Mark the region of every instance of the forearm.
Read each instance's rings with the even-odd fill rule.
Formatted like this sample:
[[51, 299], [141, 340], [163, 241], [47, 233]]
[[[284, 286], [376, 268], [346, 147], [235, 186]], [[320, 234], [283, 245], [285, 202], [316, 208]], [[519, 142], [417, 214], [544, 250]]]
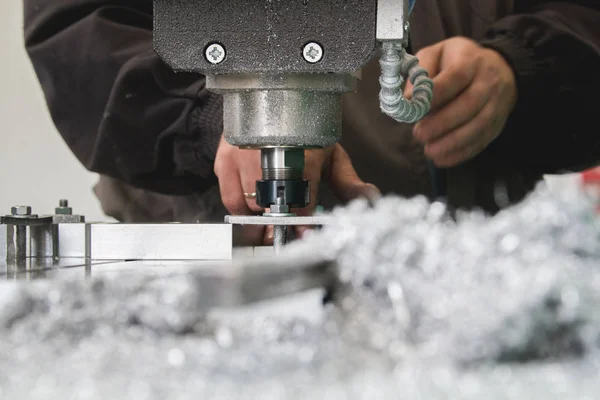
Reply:
[[[489, 150], [506, 154], [524, 167], [544, 173], [579, 170], [600, 163], [600, 135], [597, 130], [598, 99], [596, 94], [600, 92], [600, 80], [597, 75], [600, 70], [600, 6], [590, 2], [521, 2], [531, 4], [519, 14], [501, 20], [491, 28], [481, 43], [500, 52], [514, 69], [519, 100], [502, 133]], [[586, 7], [575, 3], [588, 3], [593, 6]]]
[[48, 0], [25, 0], [25, 35], [26, 47], [43, 89], [51, 115], [57, 128], [78, 159], [90, 170], [117, 178], [138, 187], [171, 194], [185, 194], [203, 190], [214, 181], [213, 162], [222, 127], [222, 105], [220, 97], [206, 91], [203, 77], [195, 74], [174, 74], [152, 50], [152, 1], [118, 1], [64, 0], [60, 2]]

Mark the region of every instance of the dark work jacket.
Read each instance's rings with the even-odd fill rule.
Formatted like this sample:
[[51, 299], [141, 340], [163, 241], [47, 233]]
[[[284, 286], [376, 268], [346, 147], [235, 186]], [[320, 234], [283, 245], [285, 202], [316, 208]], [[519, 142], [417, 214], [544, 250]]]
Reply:
[[[206, 90], [202, 75], [172, 72], [152, 50], [152, 0], [24, 0], [26, 48], [41, 84], [54, 123], [67, 144], [85, 167], [102, 175], [96, 190], [106, 213], [123, 221], [220, 221], [225, 212], [218, 195], [218, 183], [212, 169], [222, 127], [222, 98]], [[600, 1], [470, 0], [418, 0], [411, 18], [411, 48], [414, 53], [426, 46], [454, 36], [466, 36], [500, 52], [515, 71], [519, 101], [500, 136], [490, 146], [471, 161], [445, 171], [448, 202], [458, 208], [480, 207], [492, 212], [505, 205], [521, 200], [544, 174], [577, 171], [600, 162], [600, 144], [597, 121], [600, 87]], [[346, 95], [343, 101], [343, 142], [361, 178], [378, 186], [385, 193], [394, 193], [409, 197], [430, 192], [431, 183], [422, 147], [412, 138], [410, 125], [398, 123], [381, 113], [378, 100], [378, 63], [376, 57], [364, 67], [357, 92]], [[333, 205], [332, 197], [323, 190], [323, 203]]]

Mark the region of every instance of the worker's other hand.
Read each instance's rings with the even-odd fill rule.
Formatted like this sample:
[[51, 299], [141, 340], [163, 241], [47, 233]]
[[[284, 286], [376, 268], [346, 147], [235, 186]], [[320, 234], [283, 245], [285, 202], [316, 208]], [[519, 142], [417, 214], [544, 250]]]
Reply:
[[[455, 37], [425, 48], [417, 53], [420, 65], [427, 69], [434, 83], [434, 90], [431, 110], [427, 116], [415, 125], [413, 133], [416, 139], [425, 145], [425, 154], [439, 167], [450, 167], [455, 166], [475, 156], [485, 149], [501, 132], [517, 101], [517, 90], [513, 71], [504, 58], [496, 51], [486, 48], [467, 38]], [[412, 88], [407, 84], [407, 95], [410, 96]]]
[[[223, 203], [229, 212], [234, 215], [245, 215], [262, 214], [265, 210], [256, 204], [255, 198], [246, 196], [246, 194], [255, 193], [256, 180], [261, 179], [262, 173], [260, 159], [260, 151], [243, 149], [230, 145], [222, 138], [218, 148], [215, 163], [215, 173], [218, 178], [221, 196]], [[327, 149], [321, 150], [305, 150], [305, 168], [304, 175], [305, 179], [310, 181], [311, 189], [311, 202], [307, 208], [291, 210], [298, 215], [310, 215], [314, 213], [318, 201], [317, 197], [320, 183], [323, 179], [328, 181], [334, 193], [341, 201], [345, 202], [358, 197], [366, 197], [372, 200], [380, 196], [379, 190], [373, 185], [363, 182], [358, 176], [352, 165], [349, 156], [341, 146], [338, 144]], [[271, 244], [273, 237], [272, 229], [265, 230], [260, 227], [251, 227], [245, 233], [251, 243], [258, 243]], [[309, 227], [298, 227], [296, 234], [301, 236]]]

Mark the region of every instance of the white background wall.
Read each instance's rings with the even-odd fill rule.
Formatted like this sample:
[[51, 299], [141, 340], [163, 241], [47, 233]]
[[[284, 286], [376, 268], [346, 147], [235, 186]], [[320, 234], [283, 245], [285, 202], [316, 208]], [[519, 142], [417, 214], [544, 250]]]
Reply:
[[60, 198], [67, 198], [77, 214], [86, 215], [88, 221], [107, 220], [91, 190], [97, 179], [96, 175], [86, 171], [72, 154], [54, 127], [47, 111], [42, 93], [31, 65], [24, 51], [22, 29], [22, 7], [21, 0], [0, 0], [0, 138], [0, 214], [9, 213], [12, 205], [22, 204], [31, 205], [35, 213], [44, 214], [52, 213]]

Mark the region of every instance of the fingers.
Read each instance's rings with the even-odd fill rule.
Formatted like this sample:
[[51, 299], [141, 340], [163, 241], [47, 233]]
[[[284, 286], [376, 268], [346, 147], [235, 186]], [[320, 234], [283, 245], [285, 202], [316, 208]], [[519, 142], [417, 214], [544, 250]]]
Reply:
[[219, 182], [220, 193], [223, 204], [230, 213], [236, 215], [250, 215], [252, 212], [249, 207], [243, 193], [239, 172], [237, 168], [237, 164], [229, 163], [225, 163], [219, 167], [218, 172], [216, 171]]
[[242, 150], [229, 144], [222, 138], [218, 148], [215, 163], [215, 173], [218, 178], [221, 197], [223, 203], [228, 211], [235, 215], [249, 215], [253, 213], [261, 212], [263, 209], [257, 206], [254, 198], [246, 198], [245, 193], [255, 193], [255, 181], [260, 178], [260, 156], [257, 151], [246, 150]]
[[427, 156], [431, 158], [438, 167], [452, 167], [473, 157], [483, 150], [498, 134], [500, 130], [495, 122], [495, 111], [493, 103], [488, 103], [474, 119], [462, 126], [450, 132], [439, 139], [425, 145], [425, 152]]
[[264, 227], [264, 233], [263, 237], [262, 244], [267, 245], [265, 246], [273, 245], [274, 239], [274, 227], [271, 225]]
[[262, 174], [260, 156], [260, 151], [258, 150], [238, 149], [238, 161], [241, 186], [243, 191], [244, 199], [249, 210], [250, 210], [254, 213], [260, 213], [264, 212], [264, 209], [256, 204], [256, 197], [246, 197], [245, 193], [256, 193], [256, 181], [261, 179]]
[[441, 109], [426, 117], [415, 125], [413, 133], [416, 139], [423, 143], [429, 142], [440, 138], [446, 133], [455, 129], [467, 123], [478, 115], [488, 102], [490, 96], [490, 92], [483, 81], [478, 81], [464, 91], [454, 100]]
[[333, 148], [331, 155], [331, 162], [329, 172], [329, 182], [334, 193], [341, 201], [346, 202], [359, 197], [363, 197], [374, 203], [382, 194], [377, 187], [371, 184], [366, 183], [361, 180], [353, 167], [349, 156], [342, 146], [338, 144]]
[[430, 78], [434, 78], [438, 75], [439, 71], [440, 62], [443, 51], [443, 41], [434, 45], [426, 47], [417, 52], [416, 57], [418, 58], [420, 66], [427, 70]]
[[[217, 156], [215, 162], [215, 173], [219, 180], [219, 187], [222, 201], [228, 211], [234, 215], [248, 215], [252, 214], [254, 210], [249, 208], [249, 204], [244, 195], [240, 175], [239, 166], [235, 159], [235, 155], [238, 149], [222, 141], [217, 152]], [[264, 227], [260, 226], [247, 225], [241, 227], [241, 233], [238, 239], [239, 244], [245, 246], [259, 245], [263, 243]]]
[[[439, 66], [443, 47], [443, 43], [437, 43], [437, 44], [423, 48], [416, 55], [419, 61], [419, 65], [427, 71], [430, 78], [433, 78], [438, 75], [439, 71]], [[413, 86], [409, 79], [406, 83], [405, 92], [405, 97], [412, 98], [412, 94]]]
[[435, 111], [444, 106], [454, 99], [463, 91], [470, 86], [475, 76], [475, 64], [471, 63], [460, 63], [449, 67], [449, 68], [442, 70], [438, 76], [433, 79], [434, 89], [432, 104], [431, 109]]

